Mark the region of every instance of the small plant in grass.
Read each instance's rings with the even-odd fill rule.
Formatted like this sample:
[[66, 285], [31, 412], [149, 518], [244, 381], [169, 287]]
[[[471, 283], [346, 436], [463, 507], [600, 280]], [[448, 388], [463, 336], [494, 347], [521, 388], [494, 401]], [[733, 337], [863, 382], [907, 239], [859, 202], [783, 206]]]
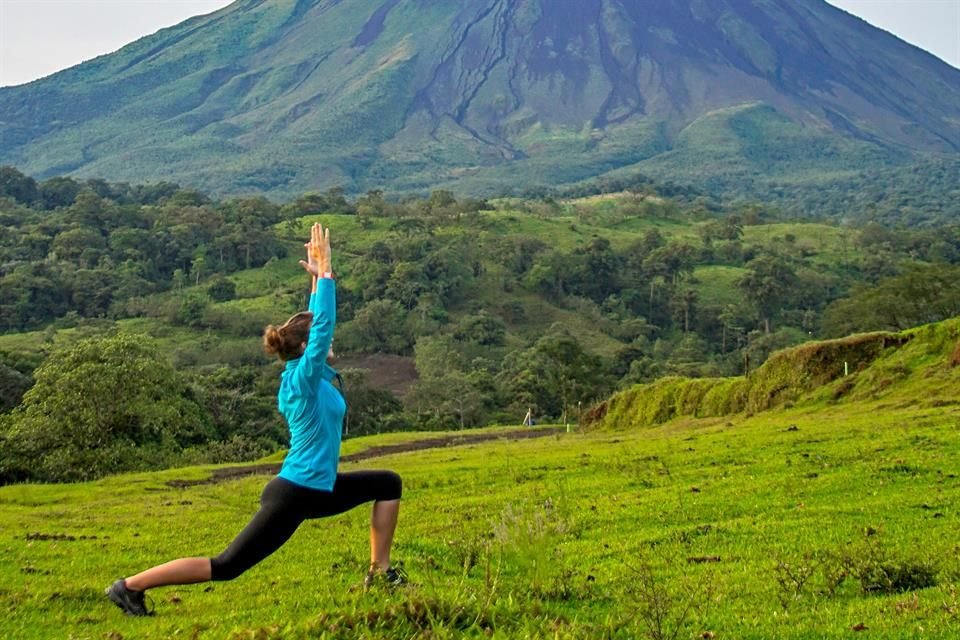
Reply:
[[887, 562], [863, 567], [858, 576], [863, 593], [891, 594], [896, 593], [902, 593], [931, 587], [937, 585], [936, 576], [937, 572], [934, 567], [925, 563], [907, 560]]
[[881, 534], [870, 527], [866, 532], [863, 542], [853, 548], [844, 561], [851, 569], [851, 575], [857, 579], [861, 591], [865, 594], [882, 594], [901, 593], [935, 586], [937, 570], [931, 564], [917, 560], [892, 557], [884, 545]]
[[530, 509], [508, 504], [501, 516], [500, 522], [494, 527], [494, 539], [500, 544], [506, 555], [529, 583], [529, 593], [540, 598], [554, 598], [567, 599], [571, 594], [566, 582], [572, 575], [564, 569], [562, 556], [557, 544], [571, 531], [570, 521], [565, 517], [552, 499], [548, 498]]
[[885, 547], [878, 531], [872, 528], [868, 528], [862, 541], [842, 551], [825, 551], [820, 553], [818, 565], [823, 577], [825, 592], [833, 598], [848, 578], [854, 579], [860, 592], [865, 595], [902, 593], [936, 586], [938, 569], [930, 563], [915, 559], [893, 557]]
[[949, 616], [954, 619], [960, 618], [960, 594], [956, 585], [948, 585], [950, 586], [946, 589], [942, 605], [943, 611]]
[[955, 346], [949, 359], [949, 363], [950, 367], [955, 367], [960, 366], [960, 341]]
[[831, 598], [836, 597], [841, 588], [853, 572], [854, 570], [852, 559], [848, 554], [838, 553], [830, 551], [822, 553], [821, 569], [824, 582], [824, 592]]
[[451, 554], [464, 575], [468, 575], [471, 571], [479, 562], [485, 550], [489, 545], [489, 541], [477, 536], [455, 540], [449, 542]]
[[697, 580], [689, 580], [679, 585], [669, 583], [662, 573], [657, 572], [648, 561], [642, 559], [636, 563], [624, 561], [624, 590], [630, 597], [634, 605], [633, 610], [637, 618], [635, 622], [651, 640], [672, 640], [689, 637], [689, 631], [698, 612], [702, 611], [710, 598], [712, 580], [708, 577]]
[[[491, 608], [500, 590], [503, 565], [503, 553], [501, 548], [488, 539], [474, 538], [465, 545], [466, 552], [460, 555], [462, 573], [452, 599], [459, 607], [461, 611], [473, 611], [475, 615], [471, 626], [479, 626], [485, 629], [492, 628]], [[468, 585], [467, 581], [471, 571], [475, 566], [483, 570], [483, 586], [479, 591], [473, 586]], [[428, 584], [436, 594], [449, 594], [449, 587], [433, 581], [432, 576], [427, 575]]]
[[808, 583], [817, 571], [821, 564], [814, 554], [806, 553], [800, 558], [788, 560], [784, 559], [777, 560], [774, 569], [774, 573], [778, 586], [778, 598], [782, 607], [786, 610], [791, 602], [800, 599]]

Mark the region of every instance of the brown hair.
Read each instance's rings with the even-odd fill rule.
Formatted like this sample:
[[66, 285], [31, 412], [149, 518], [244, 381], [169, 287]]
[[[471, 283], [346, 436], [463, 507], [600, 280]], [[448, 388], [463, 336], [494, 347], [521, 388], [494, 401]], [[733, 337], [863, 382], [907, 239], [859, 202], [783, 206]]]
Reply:
[[302, 356], [302, 344], [306, 342], [313, 317], [313, 313], [306, 311], [296, 314], [290, 318], [281, 326], [268, 325], [264, 331], [263, 341], [265, 351], [271, 355], [275, 354], [284, 361]]

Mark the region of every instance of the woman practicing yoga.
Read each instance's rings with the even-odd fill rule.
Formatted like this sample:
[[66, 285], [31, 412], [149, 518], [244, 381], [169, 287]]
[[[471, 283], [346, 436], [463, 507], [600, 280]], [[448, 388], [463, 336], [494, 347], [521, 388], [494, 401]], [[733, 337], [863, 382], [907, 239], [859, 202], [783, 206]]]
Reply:
[[144, 592], [155, 587], [234, 579], [281, 547], [304, 520], [332, 516], [373, 500], [370, 535], [371, 563], [363, 584], [366, 588], [379, 581], [394, 587], [407, 581], [403, 572], [390, 565], [390, 551], [398, 516], [402, 487], [400, 476], [390, 471], [337, 472], [345, 402], [339, 391], [331, 384], [337, 372], [326, 363], [332, 344], [335, 321], [335, 282], [332, 274], [329, 230], [315, 223], [307, 249], [308, 260], [299, 262], [313, 278], [308, 311], [296, 314], [280, 327], [267, 326], [264, 336], [265, 349], [285, 362], [278, 397], [278, 408], [288, 422], [291, 446], [278, 475], [262, 491], [259, 511], [225, 551], [216, 557], [180, 558], [117, 581], [105, 590], [108, 598], [129, 615], [148, 615]]

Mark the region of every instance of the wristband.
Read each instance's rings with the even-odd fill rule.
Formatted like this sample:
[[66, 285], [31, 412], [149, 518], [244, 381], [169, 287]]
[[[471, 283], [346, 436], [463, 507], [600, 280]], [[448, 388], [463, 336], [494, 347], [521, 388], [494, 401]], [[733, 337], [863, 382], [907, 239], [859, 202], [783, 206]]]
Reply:
[[333, 273], [328, 271], [329, 272], [324, 272], [319, 275], [319, 278], [324, 279], [334, 279], [334, 275]]

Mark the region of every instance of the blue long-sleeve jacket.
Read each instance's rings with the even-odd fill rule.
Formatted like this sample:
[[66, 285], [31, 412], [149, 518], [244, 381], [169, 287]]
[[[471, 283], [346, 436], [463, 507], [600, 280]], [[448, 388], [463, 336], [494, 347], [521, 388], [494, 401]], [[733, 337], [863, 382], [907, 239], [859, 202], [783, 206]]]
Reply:
[[332, 490], [336, 477], [341, 442], [342, 424], [346, 409], [344, 398], [331, 383], [337, 372], [326, 363], [334, 332], [336, 308], [335, 284], [333, 279], [319, 279], [316, 292], [310, 296], [309, 309], [314, 315], [304, 353], [300, 358], [289, 360], [282, 374], [277, 406], [287, 421], [290, 432], [291, 445], [278, 476], [302, 486], [327, 491]]

